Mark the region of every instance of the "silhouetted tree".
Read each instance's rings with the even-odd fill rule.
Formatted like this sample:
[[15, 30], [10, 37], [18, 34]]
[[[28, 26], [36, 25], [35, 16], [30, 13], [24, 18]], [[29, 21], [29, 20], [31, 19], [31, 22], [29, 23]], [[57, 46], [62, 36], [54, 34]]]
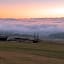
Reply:
[[39, 34], [38, 33], [34, 33], [34, 38], [33, 43], [38, 43], [39, 41]]

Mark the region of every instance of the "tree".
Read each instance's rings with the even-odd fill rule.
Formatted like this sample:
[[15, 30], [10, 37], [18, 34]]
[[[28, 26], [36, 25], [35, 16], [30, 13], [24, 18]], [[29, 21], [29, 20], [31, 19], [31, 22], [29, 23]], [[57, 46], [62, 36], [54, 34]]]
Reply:
[[34, 38], [33, 43], [38, 43], [39, 41], [39, 34], [38, 33], [34, 33]]

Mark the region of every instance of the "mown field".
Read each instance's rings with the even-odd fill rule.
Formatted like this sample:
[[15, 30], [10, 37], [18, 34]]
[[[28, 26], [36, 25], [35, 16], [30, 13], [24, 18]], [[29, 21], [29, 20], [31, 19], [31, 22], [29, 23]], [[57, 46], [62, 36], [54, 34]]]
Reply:
[[38, 43], [27, 42], [29, 43], [23, 42], [11, 42], [7, 41], [7, 42], [0, 41], [0, 64], [64, 64], [64, 44], [59, 44], [61, 43], [57, 44], [59, 43], [54, 43], [47, 41], [49, 42], [45, 41], [47, 42], [43, 41]]

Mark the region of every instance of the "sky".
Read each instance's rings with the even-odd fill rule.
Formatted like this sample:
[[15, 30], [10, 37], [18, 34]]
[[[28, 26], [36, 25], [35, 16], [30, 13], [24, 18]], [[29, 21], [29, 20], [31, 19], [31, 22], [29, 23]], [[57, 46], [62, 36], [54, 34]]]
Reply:
[[48, 17], [52, 18], [53, 16], [53, 18], [58, 17], [64, 17], [64, 0], [0, 0], [0, 18], [43, 18], [47, 17], [48, 19]]

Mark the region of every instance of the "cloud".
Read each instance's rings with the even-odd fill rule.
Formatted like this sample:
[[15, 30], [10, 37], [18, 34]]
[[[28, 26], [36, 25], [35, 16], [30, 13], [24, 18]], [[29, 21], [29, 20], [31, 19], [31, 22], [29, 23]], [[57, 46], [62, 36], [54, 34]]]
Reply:
[[[20, 21], [16, 21], [16, 20], [13, 21], [13, 20], [8, 20], [7, 22], [6, 20], [3, 21], [3, 20], [0, 20], [0, 30], [14, 31], [14, 32], [23, 33], [24, 32], [24, 33], [34, 33], [34, 32], [37, 32], [41, 34], [46, 34], [46, 35], [51, 33], [54, 33], [54, 32], [60, 32], [60, 31], [63, 32], [64, 31], [62, 27], [59, 26], [58, 27], [56, 23], [58, 22], [56, 21], [56, 23], [53, 23], [53, 21], [51, 21], [51, 24], [50, 23], [49, 24], [45, 24], [45, 22], [49, 22], [49, 21], [45, 21], [45, 22], [41, 20], [41, 23], [40, 24], [38, 22], [40, 22], [40, 21], [34, 21], [34, 22], [31, 22], [31, 19], [30, 22], [26, 20], [20, 20]], [[61, 21], [60, 21], [61, 22]], [[60, 24], [61, 24], [61, 23]]]

